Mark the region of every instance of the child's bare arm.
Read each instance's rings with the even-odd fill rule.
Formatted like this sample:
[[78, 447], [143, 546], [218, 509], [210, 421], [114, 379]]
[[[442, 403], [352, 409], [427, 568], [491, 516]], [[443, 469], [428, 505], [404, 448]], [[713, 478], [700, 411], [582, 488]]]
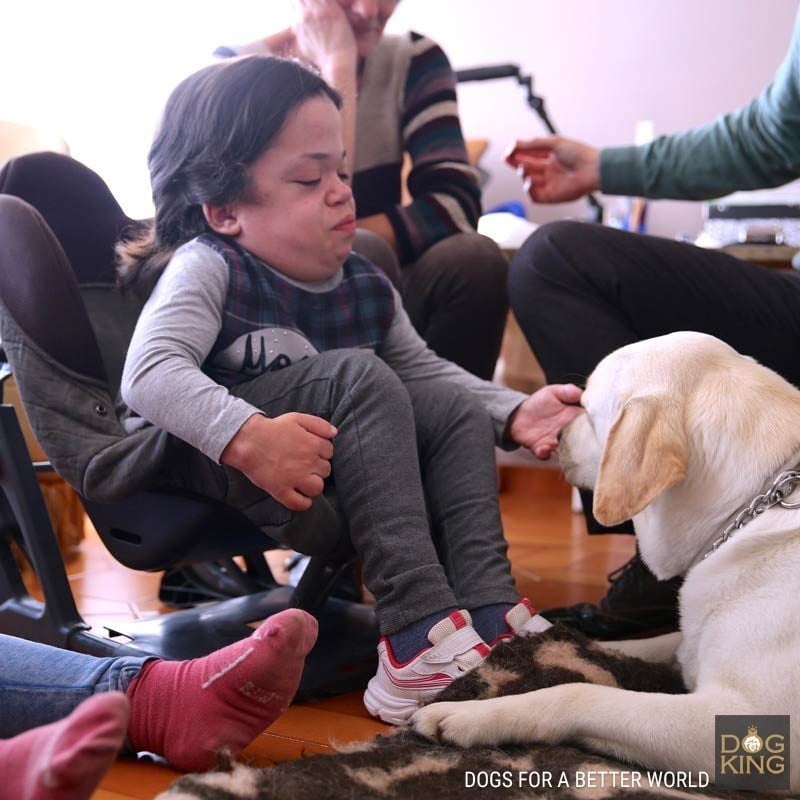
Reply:
[[323, 418], [301, 413], [287, 413], [273, 419], [256, 413], [246, 421], [222, 452], [220, 462], [240, 471], [250, 480], [288, 508], [295, 511], [306, 511], [311, 505], [311, 499], [323, 493], [324, 479], [331, 474], [330, 460], [334, 449], [331, 439], [336, 435], [337, 429]]

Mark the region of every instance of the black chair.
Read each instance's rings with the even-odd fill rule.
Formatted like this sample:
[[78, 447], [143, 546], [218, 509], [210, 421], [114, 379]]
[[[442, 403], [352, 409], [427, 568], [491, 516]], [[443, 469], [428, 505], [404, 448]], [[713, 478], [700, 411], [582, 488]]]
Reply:
[[[318, 498], [304, 520], [318, 526], [330, 544], [324, 552], [314, 553], [297, 588], [277, 585], [262, 554], [282, 540], [277, 522], [274, 542], [237, 510], [193, 493], [159, 488], [156, 476], [169, 436], [151, 425], [128, 434], [116, 414], [115, 403], [124, 357], [141, 306], [116, 290], [112, 246], [134, 221], [126, 217], [103, 181], [78, 161], [57, 153], [35, 153], [10, 160], [0, 173], [0, 333], [5, 356], [16, 381], [32, 429], [50, 462], [32, 466], [13, 407], [2, 404], [0, 411], [0, 631], [62, 647], [95, 654], [146, 653], [168, 658], [193, 658], [250, 634], [249, 624], [290, 606], [306, 609], [320, 618], [320, 638], [309, 658], [301, 687], [307, 690], [345, 690], [359, 685], [374, 667], [377, 629], [372, 608], [330, 596], [331, 585], [351, 566], [353, 554], [342, 521], [328, 497]], [[95, 635], [78, 613], [34, 471], [53, 467], [78, 493], [105, 546], [118, 561], [134, 570], [163, 570], [172, 583], [164, 588], [177, 606], [226, 597], [148, 620], [109, 627], [109, 636]], [[22, 550], [40, 581], [45, 601], [35, 601], [26, 590], [10, 549], [13, 540]], [[245, 567], [238, 566], [232, 556], [244, 556]]]

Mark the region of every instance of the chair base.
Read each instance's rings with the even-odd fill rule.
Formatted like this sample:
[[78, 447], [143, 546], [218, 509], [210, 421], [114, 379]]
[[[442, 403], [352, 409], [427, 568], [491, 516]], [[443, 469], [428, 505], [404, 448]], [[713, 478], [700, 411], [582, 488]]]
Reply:
[[[124, 648], [127, 653], [137, 651], [171, 660], [199, 657], [248, 636], [258, 622], [291, 606], [292, 587], [280, 587], [264, 592], [212, 603], [148, 619], [107, 626], [112, 637], [125, 637]], [[299, 690], [306, 695], [336, 694], [363, 687], [374, 674], [377, 666], [376, 652], [379, 634], [373, 607], [329, 597], [324, 603], [318, 616], [320, 630], [319, 637], [307, 659]], [[78, 640], [72, 640], [75, 646], [80, 647]]]
[[217, 560], [173, 567], [163, 573], [160, 583], [158, 597], [162, 603], [173, 608], [184, 609], [204, 603], [252, 594], [278, 586], [271, 574], [268, 582], [251, 577], [231, 559], [217, 559]]

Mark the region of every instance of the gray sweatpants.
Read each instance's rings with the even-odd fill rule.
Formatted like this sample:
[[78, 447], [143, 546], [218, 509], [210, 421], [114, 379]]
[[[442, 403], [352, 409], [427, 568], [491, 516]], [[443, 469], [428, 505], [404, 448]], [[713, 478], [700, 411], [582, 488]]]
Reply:
[[[266, 373], [230, 390], [272, 417], [293, 411], [321, 416], [337, 427], [332, 462], [332, 477], [338, 507], [346, 521], [354, 548], [363, 564], [363, 581], [377, 601], [377, 615], [382, 635], [393, 633], [428, 615], [449, 607], [472, 609], [490, 603], [517, 602], [498, 508], [493, 426], [486, 410], [468, 391], [444, 380], [428, 379], [403, 384], [387, 364], [369, 350], [333, 350], [311, 357], [278, 371]], [[190, 446], [175, 439], [170, 449], [165, 467], [167, 482], [191, 488], [237, 507], [259, 526], [273, 526], [287, 521], [293, 514], [237, 471], [215, 463]], [[294, 525], [287, 543], [300, 552], [319, 551], [319, 532]]]

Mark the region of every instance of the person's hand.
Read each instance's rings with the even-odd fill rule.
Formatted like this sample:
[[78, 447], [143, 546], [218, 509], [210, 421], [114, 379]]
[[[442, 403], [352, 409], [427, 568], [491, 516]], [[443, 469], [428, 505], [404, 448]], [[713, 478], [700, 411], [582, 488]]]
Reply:
[[599, 150], [587, 144], [560, 136], [549, 136], [525, 141], [517, 141], [506, 157], [507, 163], [516, 168], [523, 178], [525, 189], [533, 201], [541, 203], [555, 203], [575, 200], [599, 189]]
[[557, 435], [563, 427], [584, 411], [578, 404], [583, 391], [577, 386], [572, 384], [553, 384], [544, 387], [533, 394], [520, 404], [511, 415], [507, 428], [507, 434], [514, 442], [527, 448], [536, 456], [542, 460], [547, 460], [558, 447]]
[[286, 58], [295, 58], [300, 56], [298, 55], [294, 33], [291, 27], [290, 27], [264, 37], [263, 42], [268, 52], [276, 56]]
[[331, 460], [334, 450], [332, 440], [338, 430], [321, 417], [300, 413], [289, 413], [273, 418], [255, 414], [246, 421], [224, 449], [220, 459], [222, 463], [240, 470], [246, 477], [290, 510], [303, 511], [311, 507], [311, 499], [322, 493], [325, 479], [331, 474]]
[[297, 50], [302, 58], [316, 65], [330, 83], [329, 72], [344, 61], [355, 66], [357, 59], [357, 43], [351, 26], [343, 7], [335, 0], [300, 0], [301, 19], [292, 26]]

